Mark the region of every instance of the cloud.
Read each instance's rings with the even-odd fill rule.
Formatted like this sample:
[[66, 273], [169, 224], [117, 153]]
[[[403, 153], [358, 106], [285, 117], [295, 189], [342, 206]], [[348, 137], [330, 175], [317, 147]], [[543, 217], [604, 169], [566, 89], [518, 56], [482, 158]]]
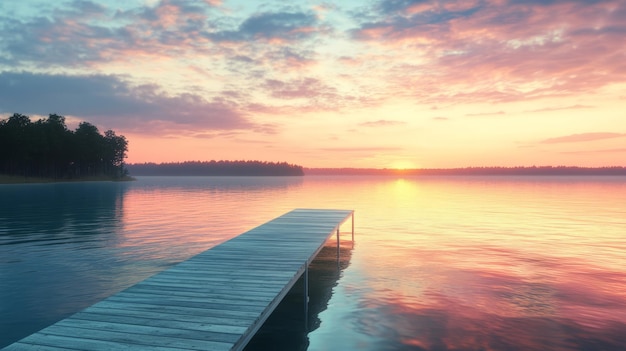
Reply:
[[393, 126], [404, 125], [407, 123], [403, 121], [383, 120], [378, 120], [376, 121], [371, 121], [358, 124], [361, 126], [368, 127], [378, 127]]
[[279, 12], [277, 13], [265, 13], [254, 15], [243, 22], [240, 27], [240, 31], [250, 37], [257, 38], [272, 38], [295, 39], [300, 39], [309, 36], [313, 27], [317, 23], [316, 16], [312, 13], [295, 13]]
[[580, 109], [587, 109], [595, 107], [593, 106], [576, 104], [578, 105], [565, 106], [561, 106], [544, 108], [532, 110], [526, 110], [525, 112], [533, 113], [540, 112], [548, 112], [561, 110]]
[[626, 153], [626, 148], [616, 148], [614, 149], [608, 149], [594, 150], [574, 151], [569, 151], [559, 152], [562, 154], [597, 154], [618, 153]]
[[265, 86], [270, 92], [271, 96], [282, 99], [313, 98], [334, 97], [337, 91], [333, 88], [324, 84], [320, 80], [313, 78], [303, 78], [301, 79], [296, 79], [288, 81], [277, 80], [275, 79], [270, 79], [265, 82]]
[[311, 66], [312, 66], [318, 63], [314, 60], [315, 53], [310, 50], [298, 48], [282, 47], [277, 50], [268, 50], [262, 57], [261, 62], [257, 62], [257, 64], [261, 63], [268, 67], [271, 67], [273, 71], [282, 72], [280, 71], [299, 73]]
[[[235, 91], [257, 91], [242, 98], [236, 98], [213, 92], [206, 98], [210, 103], [219, 104], [215, 99], [227, 98], [241, 105], [260, 106], [259, 101], [267, 104], [265, 97], [288, 100], [284, 107], [267, 107], [275, 111], [334, 109], [338, 106], [359, 101], [351, 95], [338, 93], [337, 89], [314, 78], [308, 78], [302, 73], [318, 63], [313, 45], [302, 43], [326, 30], [312, 10], [300, 10], [295, 6], [272, 12], [241, 13], [229, 12], [225, 7], [217, 9], [219, 2], [195, 0], [162, 0], [150, 5], [135, 7], [128, 5], [120, 9], [82, 0], [78, 0], [57, 6], [36, 16], [11, 18], [0, 16], [0, 29], [9, 34], [0, 36], [0, 70], [12, 72], [31, 71], [81, 76], [87, 72], [124, 72], [128, 81], [132, 80], [134, 84], [155, 85], [154, 69], [167, 70], [168, 90], [175, 96], [185, 96], [184, 91], [198, 91], [189, 85], [206, 86], [207, 79], [214, 83], [218, 79], [226, 82], [224, 89]], [[166, 84], [158, 82], [159, 88], [165, 88]], [[264, 87], [272, 88], [266, 91], [258, 89]], [[252, 96], [259, 100], [254, 102], [250, 100]]]
[[[489, 1], [469, 1], [465, 5], [404, 0], [384, 0], [371, 7], [365, 7], [354, 19], [358, 24], [351, 32], [352, 38], [396, 54], [398, 59], [390, 60], [385, 69], [389, 84], [395, 86], [394, 95], [413, 96], [423, 101], [488, 102], [500, 102], [526, 100], [551, 96], [564, 96], [597, 91], [603, 87], [623, 81], [626, 73], [622, 45], [626, 24], [622, 21], [626, 13], [626, 3], [617, 0], [572, 2], [568, 1], [539, 1], [525, 2]], [[554, 13], [558, 13], [558, 21], [554, 20]]]
[[[106, 2], [75, 0], [46, 7], [34, 15], [14, 16], [0, 12], [0, 30], [7, 35], [0, 36], [0, 71], [27, 71], [83, 75], [87, 72], [128, 75], [127, 81], [170, 90], [169, 96], [184, 96], [190, 85], [201, 86], [209, 93], [204, 99], [210, 103], [244, 106], [282, 113], [345, 109], [380, 105], [393, 99], [410, 99], [417, 103], [507, 102], [591, 92], [624, 79], [626, 75], [622, 44], [626, 4], [619, 1], [572, 2], [562, 1], [502, 2], [496, 1], [438, 2], [407, 0], [375, 1], [365, 5], [344, 4], [336, 6], [322, 3], [318, 6], [259, 4], [236, 7], [217, 1], [195, 0], [172, 0], [124, 2], [114, 6]], [[249, 92], [245, 97], [225, 96], [223, 90]], [[559, 13], [559, 21], [554, 21], [554, 13]]]
[[70, 2], [69, 9], [58, 11], [65, 15], [76, 16], [82, 18], [98, 18], [106, 14], [106, 8], [99, 4], [95, 3], [91, 1], [81, 0], [75, 0]]
[[240, 24], [237, 30], [227, 30], [210, 33], [206, 35], [213, 40], [220, 41], [240, 41], [261, 40], [270, 41], [274, 40], [283, 41], [296, 41], [306, 39], [310, 37], [318, 31], [317, 17], [311, 12], [275, 12], [273, 13], [258, 13], [248, 18]]
[[120, 42], [124, 40], [110, 29], [104, 27], [87, 25], [74, 20], [67, 21], [56, 18], [39, 17], [31, 20], [16, 20], [4, 21], [3, 32], [7, 34], [0, 37], [0, 59], [2, 63], [19, 66], [29, 62], [36, 62], [44, 67], [59, 64], [73, 66], [104, 59], [101, 51], [93, 49], [88, 43], [96, 43], [106, 39], [117, 38]]
[[110, 75], [92, 75], [74, 76], [0, 72], [0, 112], [46, 115], [52, 113], [87, 118], [94, 123], [129, 130], [143, 131], [171, 129], [175, 132], [206, 130], [232, 130], [243, 129], [270, 132], [272, 128], [256, 124], [247, 119], [239, 109], [237, 104], [225, 99], [215, 98], [209, 101], [200, 96], [191, 94], [170, 95], [163, 93], [157, 85], [132, 86], [121, 77]]
[[505, 112], [503, 111], [499, 111], [495, 112], [491, 112], [479, 113], [475, 113], [465, 114], [465, 116], [471, 117], [475, 117], [492, 116], [505, 115]]
[[340, 90], [320, 79], [312, 77], [305, 77], [284, 80], [276, 79], [267, 79], [254, 88], [264, 93], [266, 98], [263, 102], [253, 102], [246, 105], [248, 111], [265, 114], [293, 116], [297, 114], [320, 112], [324, 111], [345, 112], [355, 108], [364, 108], [375, 105], [379, 102], [372, 98], [367, 96], [352, 95]]
[[[221, 59], [234, 48], [221, 45], [224, 41], [244, 43], [256, 47], [256, 52], [265, 51], [259, 44], [295, 42], [311, 38], [322, 29], [314, 12], [308, 11], [274, 12], [257, 13], [243, 19], [233, 16], [215, 15], [215, 7], [220, 3], [197, 0], [161, 0], [153, 6], [148, 6], [120, 9], [82, 0], [77, 0], [58, 7], [49, 13], [43, 12], [40, 16], [11, 18], [0, 15], [0, 29], [6, 34], [0, 37], [0, 62], [13, 67], [26, 67], [34, 63], [40, 67], [80, 67], [106, 64], [139, 55], [152, 55], [158, 57], [179, 57], [183, 55], [216, 55]], [[233, 55], [243, 59], [246, 54], [238, 53]]]
[[443, 117], [439, 116], [437, 117], [433, 117], [433, 120], [440, 121], [446, 121], [450, 119], [447, 117]]
[[568, 143], [584, 142], [615, 138], [619, 138], [626, 137], [626, 133], [599, 132], [594, 133], [587, 133], [575, 134], [564, 136], [546, 139], [539, 142], [545, 144]]

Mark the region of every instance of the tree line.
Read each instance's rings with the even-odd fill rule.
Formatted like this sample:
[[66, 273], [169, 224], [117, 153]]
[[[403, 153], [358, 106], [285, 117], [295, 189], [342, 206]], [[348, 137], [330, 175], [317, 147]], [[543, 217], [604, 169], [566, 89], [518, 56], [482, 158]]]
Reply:
[[304, 175], [302, 166], [290, 164], [283, 162], [245, 161], [227, 161], [223, 160], [219, 161], [211, 160], [213, 161], [192, 161], [165, 163], [144, 163], [128, 164], [127, 167], [132, 175], [146, 175], [151, 176], [155, 175], [170, 176], [300, 176]]
[[128, 148], [128, 142], [124, 136], [116, 135], [114, 131], [108, 130], [101, 134], [97, 127], [87, 122], [81, 122], [74, 131], [68, 129], [65, 122], [65, 117], [52, 113], [48, 117], [32, 122], [29, 116], [16, 113], [9, 117], [0, 121], [0, 174], [15, 176], [34, 177], [57, 179], [72, 179], [88, 177], [99, 177], [103, 176], [117, 179], [125, 177], [127, 173], [124, 162]]
[[428, 176], [567, 176], [571, 175], [588, 176], [596, 175], [615, 176], [621, 176], [626, 175], [626, 167], [617, 166], [607, 167], [587, 167], [565, 166], [531, 166], [529, 167], [478, 167], [456, 168], [432, 169], [398, 169], [348, 168], [308, 168], [304, 169], [305, 175], [366, 175], [417, 176], [421, 175]]

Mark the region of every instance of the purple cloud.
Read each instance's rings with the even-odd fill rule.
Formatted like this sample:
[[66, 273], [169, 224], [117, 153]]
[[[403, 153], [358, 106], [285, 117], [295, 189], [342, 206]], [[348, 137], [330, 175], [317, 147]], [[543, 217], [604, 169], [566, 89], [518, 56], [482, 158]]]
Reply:
[[121, 77], [110, 75], [94, 75], [74, 76], [0, 72], [0, 113], [17, 113], [46, 115], [52, 113], [81, 117], [95, 123], [129, 130], [146, 131], [168, 127], [177, 131], [193, 131], [198, 129], [213, 130], [235, 130], [240, 129], [270, 132], [272, 128], [254, 123], [247, 119], [237, 104], [225, 98], [208, 100], [198, 95], [190, 94], [169, 95], [162, 93], [160, 87], [155, 85], [132, 86]]

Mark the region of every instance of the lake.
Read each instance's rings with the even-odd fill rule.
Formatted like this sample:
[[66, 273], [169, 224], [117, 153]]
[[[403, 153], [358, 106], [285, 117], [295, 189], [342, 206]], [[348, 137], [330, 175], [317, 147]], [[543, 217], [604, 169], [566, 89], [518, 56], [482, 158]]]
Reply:
[[355, 242], [351, 242], [350, 223], [341, 228], [341, 254], [338, 261], [333, 237], [310, 268], [311, 297], [309, 319], [305, 324], [302, 303], [302, 287], [296, 285], [246, 349], [252, 350], [626, 350], [626, 177], [436, 177], [310, 176], [300, 177], [139, 177], [136, 182], [102, 182], [0, 185], [0, 347], [8, 345], [137, 282], [295, 208], [355, 209]]

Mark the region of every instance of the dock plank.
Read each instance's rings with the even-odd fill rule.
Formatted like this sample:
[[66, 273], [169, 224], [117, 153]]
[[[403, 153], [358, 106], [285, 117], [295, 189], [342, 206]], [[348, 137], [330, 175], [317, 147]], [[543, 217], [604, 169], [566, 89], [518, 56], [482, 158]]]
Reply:
[[194, 316], [209, 316], [224, 317], [245, 320], [253, 320], [258, 317], [258, 313], [246, 311], [240, 311], [223, 309], [190, 307], [174, 306], [176, 307], [168, 306], [123, 302], [109, 301], [104, 301], [97, 303], [99, 307], [107, 308], [124, 309], [138, 311], [157, 312], [188, 315]]
[[186, 313], [182, 314], [169, 313], [160, 310], [156, 311], [139, 310], [115, 308], [109, 306], [105, 308], [93, 306], [79, 313], [86, 313], [96, 314], [102, 316], [108, 315], [115, 317], [143, 318], [147, 321], [154, 320], [161, 320], [199, 323], [212, 324], [226, 326], [244, 327], [248, 326], [253, 317], [247, 317], [234, 316], [237, 318], [231, 317], [225, 317], [213, 315], [190, 314]]
[[170, 350], [229, 350], [232, 343], [170, 337], [157, 336], [153, 335], [148, 337], [144, 335], [131, 333], [127, 331], [121, 332], [98, 330], [92, 330], [59, 326], [55, 324], [22, 340], [21, 342], [36, 345], [41, 345], [59, 347], [65, 347], [66, 349], [87, 350], [108, 350], [145, 350], [151, 347], [166, 348]]
[[161, 351], [184, 350], [241, 350], [254, 335], [320, 251], [328, 238], [336, 233], [341, 225], [354, 215], [352, 210], [296, 209], [201, 253], [103, 300], [71, 316], [4, 348], [5, 351], [33, 350], [49, 351], [68, 350], [156, 350]]

